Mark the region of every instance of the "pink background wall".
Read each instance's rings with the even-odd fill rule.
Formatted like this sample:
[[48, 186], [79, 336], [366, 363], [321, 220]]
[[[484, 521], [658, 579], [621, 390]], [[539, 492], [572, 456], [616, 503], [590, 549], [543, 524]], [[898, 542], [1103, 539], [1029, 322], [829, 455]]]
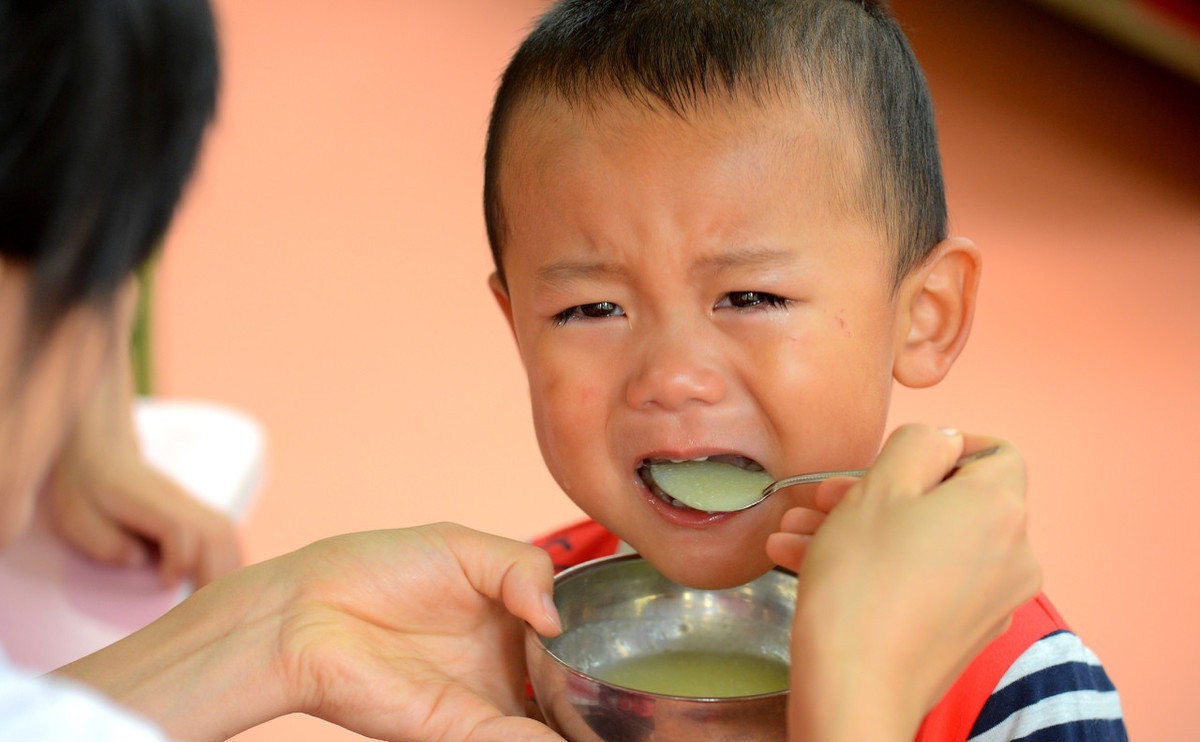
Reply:
[[[513, 537], [526, 537], [577, 515], [543, 470], [529, 422], [523, 377], [510, 337], [485, 287], [489, 264], [479, 202], [485, 120], [497, 77], [540, 0], [344, 0], [217, 0], [224, 36], [226, 78], [222, 111], [195, 184], [169, 240], [157, 310], [159, 385], [164, 396], [215, 399], [247, 409], [266, 425], [270, 443], [267, 482], [246, 526], [245, 540], [252, 559], [266, 558], [331, 533], [449, 519]], [[1115, 676], [1136, 739], [1194, 740], [1200, 713], [1191, 696], [1200, 686], [1200, 570], [1194, 525], [1200, 520], [1200, 482], [1194, 421], [1200, 414], [1200, 146], [1200, 91], [1023, 3], [896, 0], [938, 102], [954, 230], [975, 239], [987, 256], [980, 312], [969, 349], [947, 381], [935, 390], [898, 393], [893, 417], [1001, 434], [1023, 447], [1030, 465], [1034, 541], [1045, 567], [1047, 590]], [[350, 739], [354, 736], [316, 720], [288, 717], [243, 734], [245, 741]]]

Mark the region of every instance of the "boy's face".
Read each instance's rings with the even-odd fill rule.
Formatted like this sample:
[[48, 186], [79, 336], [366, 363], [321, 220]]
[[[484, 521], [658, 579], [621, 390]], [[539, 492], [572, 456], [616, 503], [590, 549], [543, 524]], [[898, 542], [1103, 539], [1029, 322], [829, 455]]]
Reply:
[[512, 325], [528, 377], [537, 438], [551, 473], [573, 501], [676, 581], [699, 587], [733, 586], [751, 580], [771, 567], [763, 546], [787, 508], [808, 502], [812, 488], [786, 489], [755, 509], [726, 515], [676, 508], [653, 494], [638, 475], [644, 460], [735, 454], [760, 463], [773, 477], [870, 464], [884, 431], [895, 359], [908, 331], [906, 289], [892, 293], [892, 253], [875, 225], [855, 210], [846, 172], [856, 172], [856, 156], [796, 103], [711, 107], [683, 118], [619, 100], [585, 111], [557, 103], [523, 108], [509, 130], [500, 182], [508, 234], [503, 253], [508, 292], [492, 282]]

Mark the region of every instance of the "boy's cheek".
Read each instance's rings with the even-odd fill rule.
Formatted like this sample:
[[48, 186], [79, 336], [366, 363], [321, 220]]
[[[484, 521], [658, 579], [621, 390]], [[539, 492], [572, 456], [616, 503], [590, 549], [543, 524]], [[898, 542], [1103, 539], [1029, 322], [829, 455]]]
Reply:
[[559, 384], [539, 388], [531, 386], [531, 397], [536, 431], [548, 464], [553, 468], [587, 453], [605, 448], [602, 441], [596, 439], [603, 427], [595, 408], [598, 393], [590, 387], [575, 387]]

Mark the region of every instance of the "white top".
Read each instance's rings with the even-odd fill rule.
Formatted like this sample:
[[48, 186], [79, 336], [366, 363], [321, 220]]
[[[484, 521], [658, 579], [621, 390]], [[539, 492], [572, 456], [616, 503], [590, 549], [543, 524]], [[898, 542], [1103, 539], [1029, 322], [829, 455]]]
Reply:
[[4, 653], [0, 650], [0, 742], [27, 742], [34, 740], [41, 742], [167, 742], [167, 737], [153, 724], [123, 709], [99, 693], [85, 686], [50, 676], [34, 676], [10, 665]]

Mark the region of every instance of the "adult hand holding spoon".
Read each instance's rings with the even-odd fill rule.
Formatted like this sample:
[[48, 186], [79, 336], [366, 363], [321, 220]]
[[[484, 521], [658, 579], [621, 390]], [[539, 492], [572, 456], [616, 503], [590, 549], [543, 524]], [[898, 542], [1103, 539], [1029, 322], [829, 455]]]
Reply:
[[[769, 558], [798, 572], [800, 588], [792, 634], [792, 687], [810, 688], [810, 692], [793, 696], [789, 710], [789, 731], [807, 739], [913, 739], [921, 720], [980, 650], [1005, 630], [1014, 610], [1037, 594], [1042, 579], [1026, 533], [1025, 477], [1023, 461], [1011, 446], [998, 440], [920, 426], [905, 426], [892, 435], [865, 478], [828, 481], [815, 492], [816, 511], [798, 507], [785, 513], [780, 530], [766, 541]], [[947, 477], [963, 448], [993, 451]]]

